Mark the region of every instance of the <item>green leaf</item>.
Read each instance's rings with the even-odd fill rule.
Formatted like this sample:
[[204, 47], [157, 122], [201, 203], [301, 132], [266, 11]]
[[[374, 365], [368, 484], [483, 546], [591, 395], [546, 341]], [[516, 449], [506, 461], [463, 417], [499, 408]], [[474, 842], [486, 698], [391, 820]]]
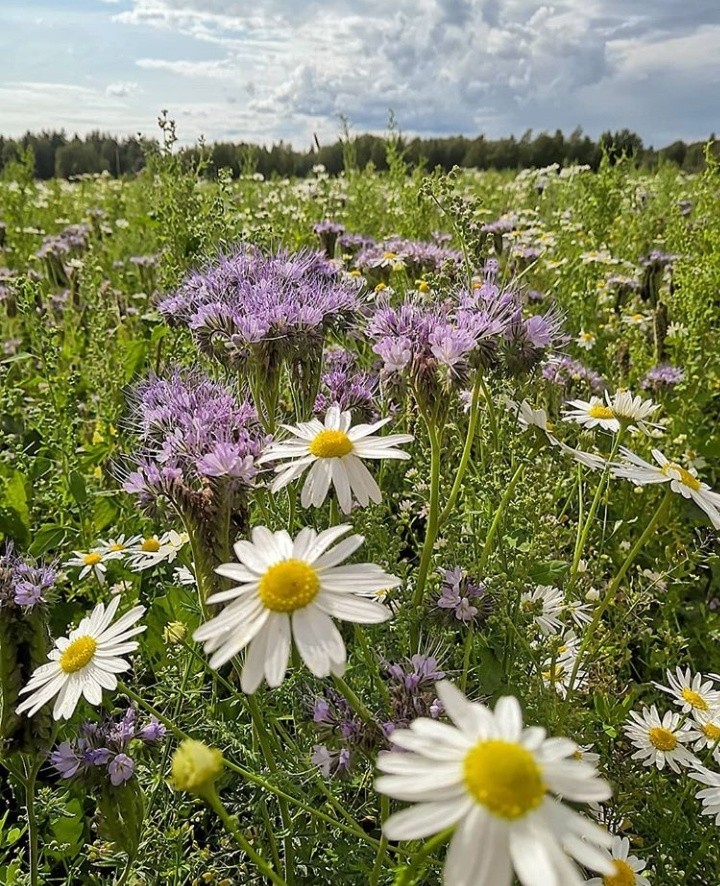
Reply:
[[126, 342], [122, 349], [123, 353], [121, 359], [124, 372], [124, 378], [126, 382], [131, 380], [134, 376], [140, 373], [144, 365], [147, 354], [147, 342], [141, 339]]
[[54, 838], [62, 847], [57, 850], [46, 849], [46, 853], [57, 859], [72, 858], [76, 856], [82, 847], [85, 824], [85, 815], [79, 799], [70, 799], [65, 806], [65, 813], [58, 817], [51, 820], [50, 827]]
[[0, 529], [8, 535], [22, 544], [28, 543], [30, 530], [30, 516], [26, 488], [26, 477], [18, 471], [13, 471], [5, 478], [0, 495]]
[[93, 511], [93, 521], [94, 527], [97, 533], [101, 532], [115, 521], [120, 509], [115, 497], [105, 496], [101, 496], [96, 500]]
[[68, 482], [68, 486], [71, 494], [77, 503], [77, 504], [82, 505], [87, 501], [88, 494], [84, 478], [78, 471], [71, 471]]
[[34, 535], [33, 541], [29, 549], [30, 553], [36, 557], [40, 557], [48, 551], [54, 549], [59, 548], [64, 546], [68, 536], [72, 534], [76, 534], [76, 530], [56, 524], [43, 524]]

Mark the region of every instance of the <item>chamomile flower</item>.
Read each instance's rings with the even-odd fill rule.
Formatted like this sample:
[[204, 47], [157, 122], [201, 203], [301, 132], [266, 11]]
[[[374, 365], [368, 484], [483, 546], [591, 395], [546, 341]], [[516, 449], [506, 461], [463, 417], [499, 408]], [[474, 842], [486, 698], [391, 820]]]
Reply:
[[685, 468], [678, 464], [670, 461], [657, 449], [652, 449], [652, 454], [657, 464], [651, 464], [626, 448], [621, 447], [622, 461], [612, 464], [611, 469], [614, 476], [629, 480], [638, 486], [670, 482], [671, 490], [687, 499], [692, 499], [709, 518], [711, 523], [715, 529], [720, 529], [720, 494], [712, 491], [708, 485], [700, 480], [694, 468]]
[[531, 614], [535, 623], [545, 635], [555, 634], [563, 628], [563, 623], [559, 616], [564, 610], [566, 605], [563, 593], [558, 589], [551, 586], [538, 586], [531, 592], [524, 592], [520, 599], [520, 605], [523, 612]]
[[667, 673], [668, 687], [658, 683], [653, 684], [659, 689], [672, 695], [676, 703], [680, 706], [683, 713], [705, 713], [720, 706], [720, 691], [716, 690], [712, 681], [708, 680], [703, 681], [703, 675], [699, 673], [693, 677], [689, 668], [684, 671], [678, 666], [674, 675], [669, 669]]
[[370, 563], [339, 566], [365, 541], [361, 535], [348, 536], [331, 550], [331, 546], [351, 529], [350, 525], [340, 525], [318, 533], [310, 528], [302, 529], [294, 541], [286, 531], [272, 532], [263, 526], [252, 529], [252, 541], [240, 540], [233, 547], [240, 563], [222, 564], [215, 572], [236, 582], [236, 587], [212, 595], [207, 601], [212, 604], [233, 601], [216, 616], [195, 630], [194, 639], [205, 644], [205, 651], [212, 654], [210, 667], [220, 667], [247, 646], [248, 651], [241, 679], [243, 692], [253, 693], [265, 677], [270, 687], [280, 686], [285, 676], [292, 638], [302, 659], [315, 676], [341, 675], [345, 669], [346, 652], [343, 640], [332, 617], [361, 624], [375, 624], [387, 620], [392, 612], [375, 599], [379, 591], [399, 586], [401, 580]]
[[592, 620], [592, 606], [588, 603], [584, 603], [578, 600], [566, 601], [565, 610], [577, 627], [581, 628], [583, 624], [589, 624]]
[[638, 395], [633, 396], [630, 392], [621, 390], [615, 392], [612, 398], [606, 393], [606, 401], [616, 419], [632, 429], [637, 428], [649, 435], [651, 429], [661, 427], [657, 424], [649, 421], [650, 417], [660, 408], [659, 404], [655, 404], [651, 399], [645, 399]]
[[681, 715], [675, 712], [667, 711], [661, 721], [657, 708], [654, 704], [651, 708], [644, 708], [641, 714], [631, 711], [624, 730], [637, 750], [631, 758], [642, 760], [644, 766], [656, 766], [658, 770], [664, 770], [666, 762], [675, 773], [680, 773], [680, 766], [692, 766], [698, 761], [686, 745], [690, 740], [690, 727], [681, 721]]
[[121, 598], [116, 595], [107, 606], [101, 603], [72, 630], [67, 637], [59, 638], [48, 655], [49, 661], [37, 668], [20, 694], [30, 694], [17, 708], [17, 714], [27, 711], [31, 717], [47, 702], [54, 698], [53, 719], [70, 719], [82, 694], [91, 705], [101, 705], [103, 689], [114, 690], [117, 686], [117, 674], [129, 670], [130, 664], [121, 657], [137, 649], [139, 642], [129, 639], [145, 630], [144, 626], [134, 626], [145, 611], [144, 606], [136, 606], [113, 623]]
[[120, 558], [134, 550], [137, 545], [141, 542], [142, 537], [138, 535], [128, 538], [123, 534], [115, 538], [111, 538], [106, 541], [100, 540], [96, 547], [97, 551], [106, 555], [113, 554]]
[[620, 422], [615, 416], [612, 409], [600, 398], [592, 395], [588, 402], [580, 399], [569, 401], [567, 405], [574, 408], [565, 410], [563, 414], [566, 418], [576, 422], [585, 428], [590, 429], [597, 427], [616, 433], [620, 430]]
[[696, 770], [688, 773], [691, 778], [707, 786], [707, 788], [699, 791], [695, 796], [703, 802], [702, 814], [705, 815], [715, 816], [715, 824], [720, 826], [720, 773], [711, 771], [701, 766], [697, 766]]
[[560, 645], [555, 648], [555, 655], [547, 658], [543, 663], [541, 673], [544, 686], [548, 689], [552, 688], [562, 698], [566, 698], [570, 685], [574, 670], [573, 688], [580, 691], [587, 686], [587, 670], [581, 667], [575, 668], [580, 646], [580, 640], [572, 629], [566, 633], [561, 639]]
[[611, 835], [562, 803], [559, 796], [576, 803], [609, 799], [611, 791], [592, 766], [572, 758], [578, 748], [571, 740], [560, 738], [547, 739], [544, 728], [524, 727], [520, 707], [514, 696], [499, 699], [493, 711], [480, 703], [472, 703], [447, 680], [436, 684], [437, 693], [453, 725], [419, 717], [406, 729], [395, 729], [389, 739], [406, 753], [380, 752], [377, 768], [383, 773], [376, 781], [377, 791], [415, 805], [394, 814], [382, 825], [386, 838], [393, 840], [422, 839], [457, 824], [445, 862], [444, 883], [448, 886], [509, 886], [514, 873], [524, 886], [546, 886], [551, 883], [572, 886], [583, 882], [572, 859], [591, 869], [610, 874], [613, 869], [609, 856], [597, 847], [611, 845]]
[[105, 574], [107, 570], [106, 562], [121, 557], [121, 553], [109, 553], [96, 549], [87, 552], [77, 551], [73, 551], [73, 557], [66, 561], [65, 565], [80, 567], [82, 568], [77, 578], [82, 579], [92, 572], [100, 584], [105, 584]]
[[594, 333], [581, 330], [576, 341], [577, 345], [587, 351], [591, 350], [594, 346], [597, 340], [596, 336]]
[[271, 487], [273, 492], [279, 491], [309, 469], [301, 494], [302, 507], [319, 507], [325, 501], [331, 482], [335, 490], [341, 510], [345, 513], [351, 512], [353, 494], [363, 508], [370, 502], [379, 503], [382, 499], [381, 491], [362, 459], [409, 459], [411, 455], [395, 447], [415, 439], [409, 434], [378, 436], [374, 433], [392, 420], [387, 418], [372, 424], [361, 424], [351, 427], [351, 413], [333, 405], [327, 411], [323, 424], [316, 419], [294, 426], [282, 425], [294, 438], [272, 443], [257, 464], [284, 459], [274, 470], [278, 474]]
[[615, 836], [613, 840], [609, 853], [614, 869], [612, 874], [601, 878], [592, 878], [586, 882], [587, 886], [650, 886], [650, 882], [641, 872], [645, 870], [647, 863], [633, 855], [629, 855], [630, 844], [628, 838]]
[[695, 751], [712, 750], [714, 760], [720, 763], [720, 708], [716, 708], [707, 712], [693, 711], [688, 739], [695, 742], [693, 747]]
[[535, 409], [525, 398], [519, 403], [507, 397], [505, 404], [509, 412], [515, 415], [518, 423], [524, 432], [533, 428], [537, 428], [548, 434], [552, 434], [554, 430], [552, 423], [548, 419], [547, 413], [545, 409], [541, 408]]
[[128, 564], [133, 571], [142, 571], [155, 566], [162, 562], [173, 563], [181, 549], [189, 542], [189, 535], [185, 532], [179, 533], [174, 530], [170, 530], [159, 537], [153, 536], [145, 539], [137, 546], [128, 559]]

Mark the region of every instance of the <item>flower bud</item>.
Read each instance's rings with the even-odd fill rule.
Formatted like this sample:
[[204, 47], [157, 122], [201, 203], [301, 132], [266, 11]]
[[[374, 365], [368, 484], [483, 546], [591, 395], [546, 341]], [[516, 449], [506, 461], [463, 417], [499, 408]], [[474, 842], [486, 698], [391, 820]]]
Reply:
[[214, 782], [220, 774], [223, 768], [223, 759], [220, 751], [196, 740], [188, 739], [181, 743], [173, 756], [171, 770], [173, 787], [177, 790], [183, 790], [201, 796], [205, 796], [212, 791]]

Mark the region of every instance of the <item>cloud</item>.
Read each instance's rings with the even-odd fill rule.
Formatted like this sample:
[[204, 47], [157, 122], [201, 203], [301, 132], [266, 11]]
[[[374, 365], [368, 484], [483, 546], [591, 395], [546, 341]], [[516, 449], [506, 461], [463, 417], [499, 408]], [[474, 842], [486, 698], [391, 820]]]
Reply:
[[[121, 81], [109, 84], [106, 88], [105, 93], [108, 97], [126, 97], [135, 93], [138, 91], [139, 87], [138, 83]], [[109, 2], [109, 0], [103, 0], [103, 2]]]
[[143, 58], [135, 62], [139, 67], [152, 70], [165, 71], [177, 76], [192, 78], [206, 78], [220, 80], [233, 80], [236, 76], [233, 64], [229, 59], [223, 59], [211, 61], [195, 61]]

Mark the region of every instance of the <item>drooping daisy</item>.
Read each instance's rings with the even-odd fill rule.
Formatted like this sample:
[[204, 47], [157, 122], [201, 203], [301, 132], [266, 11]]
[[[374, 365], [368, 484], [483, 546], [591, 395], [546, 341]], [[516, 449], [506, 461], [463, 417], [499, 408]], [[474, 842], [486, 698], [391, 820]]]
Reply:
[[376, 482], [364, 464], [362, 459], [409, 459], [411, 455], [395, 447], [414, 440], [412, 435], [402, 434], [378, 436], [374, 433], [388, 423], [392, 418], [383, 419], [373, 424], [361, 424], [351, 427], [351, 413], [333, 405], [327, 411], [323, 424], [316, 419], [294, 426], [282, 425], [294, 438], [273, 442], [259, 460], [258, 464], [284, 459], [274, 469], [277, 474], [271, 488], [274, 493], [283, 488], [310, 468], [301, 493], [302, 507], [318, 507], [325, 501], [331, 482], [334, 487], [341, 510], [345, 513], [350, 513], [353, 495], [363, 508], [370, 502], [379, 503], [383, 497]]
[[525, 592], [521, 595], [520, 604], [522, 611], [531, 615], [535, 623], [545, 635], [555, 634], [563, 628], [563, 623], [559, 616], [566, 607], [565, 598], [561, 590], [551, 586], [538, 586], [531, 592]]
[[667, 673], [668, 687], [658, 683], [653, 684], [659, 689], [672, 695], [676, 703], [680, 706], [683, 713], [699, 712], [704, 713], [720, 707], [720, 691], [716, 690], [712, 681], [708, 680], [703, 681], [703, 675], [699, 673], [693, 677], [689, 668], [684, 671], [678, 666], [674, 675], [669, 669]]
[[720, 529], [720, 494], [713, 492], [707, 484], [699, 480], [695, 468], [685, 468], [675, 462], [671, 462], [657, 449], [652, 449], [652, 454], [657, 464], [653, 465], [626, 448], [621, 446], [623, 460], [612, 465], [611, 470], [614, 476], [627, 479], [639, 486], [669, 482], [672, 491], [694, 501], [709, 518], [715, 529]]
[[107, 606], [101, 603], [66, 637], [59, 638], [48, 656], [49, 662], [37, 668], [20, 694], [31, 694], [17, 707], [17, 714], [27, 711], [31, 717], [46, 703], [54, 697], [53, 719], [70, 719], [82, 694], [91, 705], [101, 705], [103, 689], [114, 690], [118, 684], [116, 674], [129, 670], [130, 664], [121, 657], [138, 648], [138, 642], [130, 638], [145, 630], [144, 626], [133, 627], [145, 611], [144, 606], [136, 606], [113, 623], [121, 598], [116, 595]]
[[615, 836], [613, 840], [609, 853], [614, 869], [612, 874], [601, 878], [592, 878], [587, 881], [587, 886], [651, 886], [650, 881], [645, 877], [640, 873], [645, 870], [647, 863], [633, 855], [629, 855], [630, 844], [628, 838]]
[[392, 612], [375, 599], [379, 591], [399, 586], [401, 580], [370, 563], [339, 566], [365, 541], [361, 535], [348, 536], [331, 550], [331, 546], [351, 529], [350, 525], [340, 525], [318, 533], [310, 528], [304, 528], [293, 541], [286, 531], [272, 532], [263, 526], [252, 529], [252, 541], [238, 541], [233, 548], [240, 563], [223, 564], [216, 569], [217, 573], [236, 582], [236, 587], [210, 596], [210, 604], [232, 601], [223, 611], [195, 631], [194, 640], [205, 643], [205, 651], [213, 653], [209, 664], [216, 669], [249, 645], [241, 680], [242, 691], [253, 693], [265, 677], [270, 687], [281, 685], [287, 668], [292, 636], [303, 661], [315, 676], [342, 675], [346, 660], [345, 644], [331, 617], [357, 623], [374, 624], [387, 620]]
[[543, 408], [534, 409], [531, 405], [525, 398], [519, 403], [511, 399], [507, 398], [505, 402], [508, 411], [515, 415], [518, 423], [523, 431], [526, 431], [533, 428], [537, 428], [550, 435], [554, 432], [554, 425], [548, 420], [547, 411]]
[[584, 427], [590, 429], [597, 427], [617, 433], [620, 429], [620, 422], [615, 416], [611, 407], [605, 404], [602, 399], [592, 395], [589, 401], [577, 400], [568, 401], [568, 406], [574, 407], [563, 412], [565, 418], [572, 420]]
[[693, 718], [690, 724], [690, 730], [688, 734], [688, 739], [695, 742], [693, 746], [695, 751], [711, 750], [715, 761], [720, 763], [720, 708], [716, 708], [707, 712], [693, 711]]
[[697, 799], [701, 800], [703, 805], [702, 814], [707, 815], [715, 816], [715, 824], [720, 826], [720, 773], [711, 771], [701, 766], [697, 766], [696, 770], [688, 773], [691, 778], [703, 784], [709, 786], [705, 789], [701, 790], [695, 795]]
[[107, 570], [106, 562], [121, 557], [120, 553], [103, 552], [103, 551], [96, 549], [87, 552], [77, 551], [73, 551], [73, 557], [66, 561], [65, 565], [70, 566], [82, 567], [80, 572], [77, 578], [82, 579], [87, 575], [92, 572], [100, 584], [105, 584], [105, 574]]
[[499, 699], [493, 711], [481, 704], [469, 702], [455, 686], [444, 680], [436, 685], [437, 692], [454, 726], [427, 718], [417, 718], [408, 729], [395, 729], [389, 739], [407, 753], [380, 752], [377, 768], [384, 773], [376, 780], [376, 790], [414, 805], [389, 817], [382, 829], [390, 840], [422, 839], [457, 824], [445, 863], [444, 882], [448, 886], [510, 886], [514, 871], [523, 886], [574, 885], [583, 883], [572, 857], [591, 869], [610, 874], [613, 869], [607, 854], [597, 847], [611, 845], [611, 835], [560, 802], [558, 795], [576, 803], [609, 799], [611, 791], [592, 766], [572, 758], [578, 747], [565, 738], [547, 739], [543, 728], [523, 726], [520, 706], [513, 696]]
[[182, 549], [189, 541], [189, 535], [185, 532], [178, 532], [174, 530], [170, 530], [159, 537], [152, 536], [143, 540], [133, 551], [128, 559], [128, 564], [133, 571], [142, 571], [153, 567], [162, 562], [172, 563]]
[[668, 710], [661, 721], [657, 708], [654, 704], [651, 708], [643, 708], [641, 715], [634, 711], [630, 712], [629, 720], [625, 727], [625, 732], [637, 749], [631, 759], [641, 759], [644, 766], [656, 766], [658, 770], [663, 770], [666, 762], [675, 773], [680, 773], [680, 766], [692, 766], [697, 762], [696, 758], [685, 745], [691, 740], [689, 725], [682, 723], [680, 714]]

